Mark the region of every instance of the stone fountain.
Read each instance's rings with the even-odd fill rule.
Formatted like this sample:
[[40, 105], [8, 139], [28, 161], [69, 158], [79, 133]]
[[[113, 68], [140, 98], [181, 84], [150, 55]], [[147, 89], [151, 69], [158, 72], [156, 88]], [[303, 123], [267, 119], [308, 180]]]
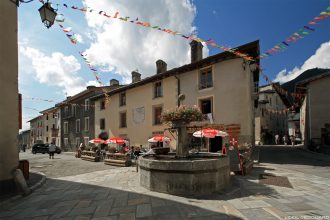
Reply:
[[148, 155], [140, 158], [139, 161], [140, 185], [150, 190], [165, 193], [177, 195], [204, 195], [213, 193], [221, 190], [227, 187], [230, 182], [230, 170], [228, 157], [212, 153], [199, 153], [191, 155], [189, 153], [189, 137], [187, 133], [187, 129], [186, 124], [179, 122], [172, 123], [172, 128], [177, 130], [177, 136], [176, 155]]

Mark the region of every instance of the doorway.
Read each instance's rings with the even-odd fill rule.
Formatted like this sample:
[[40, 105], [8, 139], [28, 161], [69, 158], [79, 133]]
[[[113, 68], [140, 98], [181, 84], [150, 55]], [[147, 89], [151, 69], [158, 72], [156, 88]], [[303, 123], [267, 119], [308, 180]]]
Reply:
[[209, 138], [209, 152], [217, 152], [222, 150], [222, 138], [223, 137], [217, 136], [213, 138]]

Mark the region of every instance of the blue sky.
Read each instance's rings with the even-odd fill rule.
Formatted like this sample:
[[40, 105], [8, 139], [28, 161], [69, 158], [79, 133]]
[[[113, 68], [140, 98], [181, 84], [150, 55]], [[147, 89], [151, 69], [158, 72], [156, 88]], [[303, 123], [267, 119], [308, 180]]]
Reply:
[[[180, 66], [189, 62], [189, 41], [179, 37], [175, 37], [156, 30], [149, 29], [126, 22], [106, 18], [97, 14], [83, 12], [62, 7], [63, 3], [80, 7], [86, 5], [98, 11], [103, 10], [112, 15], [117, 11], [123, 16], [127, 16], [187, 34], [195, 31], [199, 37], [206, 40], [213, 39], [217, 44], [234, 47], [256, 40], [260, 40], [260, 47], [262, 52], [276, 45], [304, 26], [321, 12], [330, 6], [330, 0], [218, 0], [196, 0], [192, 1], [184, 0], [169, 1], [161, 0], [130, 0], [125, 1], [105, 0], [64, 1], [54, 0], [53, 2], [59, 13], [64, 14], [65, 22], [61, 24], [65, 27], [70, 27], [82, 40], [76, 44], [72, 44], [56, 23], [49, 29], [45, 28], [40, 20], [38, 9], [42, 4], [36, 0], [30, 3], [22, 4], [18, 7], [19, 19], [19, 89], [23, 96], [23, 116], [25, 121], [38, 115], [37, 111], [28, 108], [33, 108], [41, 110], [52, 107], [55, 103], [35, 100], [31, 98], [49, 99], [59, 101], [64, 99], [66, 95], [72, 95], [83, 89], [88, 85], [98, 85], [93, 75], [79, 55], [78, 51], [85, 51], [89, 60], [97, 69], [102, 82], [107, 85], [111, 78], [119, 79], [123, 83], [130, 83], [130, 72], [137, 69], [141, 73], [143, 78], [155, 74], [155, 60], [162, 59], [168, 63], [168, 69]], [[330, 18], [318, 22], [311, 34], [291, 45], [286, 51], [262, 60], [261, 64], [270, 78], [283, 82], [291, 79], [307, 69], [318, 66], [330, 68], [330, 59], [323, 59], [330, 55]], [[205, 56], [218, 53], [223, 51], [209, 46], [204, 51]]]

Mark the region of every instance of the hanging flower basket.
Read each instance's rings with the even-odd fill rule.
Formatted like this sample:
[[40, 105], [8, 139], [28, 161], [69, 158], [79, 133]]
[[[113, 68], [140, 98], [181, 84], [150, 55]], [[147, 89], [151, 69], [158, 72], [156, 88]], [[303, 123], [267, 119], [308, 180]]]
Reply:
[[203, 116], [202, 112], [200, 110], [197, 106], [188, 107], [183, 105], [174, 109], [164, 111], [161, 116], [161, 119], [163, 123], [168, 124], [173, 127], [178, 126], [184, 124], [188, 124], [193, 121], [202, 121], [204, 117]]

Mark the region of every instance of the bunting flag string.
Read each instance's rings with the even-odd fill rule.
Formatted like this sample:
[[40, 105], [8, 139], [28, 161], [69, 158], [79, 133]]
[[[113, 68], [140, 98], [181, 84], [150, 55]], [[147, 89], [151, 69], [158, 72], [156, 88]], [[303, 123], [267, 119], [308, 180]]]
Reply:
[[[96, 81], [100, 86], [104, 94], [106, 103], [109, 103], [110, 101], [110, 97], [107, 90], [102, 82], [100, 77], [96, 68], [92, 66], [90, 61], [88, 60], [87, 56], [88, 55], [81, 52], [79, 52], [80, 55], [86, 64], [93, 74], [96, 80]], [[76, 34], [73, 32], [71, 27], [69, 27], [65, 28], [63, 25], [59, 24], [59, 26], [69, 39], [70, 39], [71, 43], [76, 44], [78, 42]]]
[[53, 103], [60, 103], [62, 102], [68, 105], [75, 106], [83, 107], [87, 106], [91, 107], [95, 107], [95, 105], [90, 105], [92, 104], [88, 105], [82, 104], [70, 103], [63, 101], [58, 101], [46, 99], [43, 99], [35, 97], [23, 97], [22, 100], [28, 100], [41, 101]]
[[156, 25], [153, 25], [149, 22], [145, 22], [139, 21], [139, 19], [138, 18], [130, 20], [130, 17], [128, 16], [123, 17], [119, 16], [119, 12], [118, 11], [112, 16], [110, 15], [106, 12], [102, 10], [101, 11], [97, 11], [88, 7], [78, 8], [80, 7], [75, 6], [71, 6], [71, 7], [66, 4], [63, 4], [64, 8], [69, 8], [83, 12], [87, 12], [91, 13], [94, 12], [98, 14], [107, 18], [116, 19], [118, 19], [122, 21], [131, 23], [142, 26], [148, 28], [150, 28], [170, 34], [174, 36], [180, 36], [185, 39], [194, 41], [207, 44], [208, 45], [234, 54], [246, 60], [251, 61], [255, 61], [255, 58], [247, 54], [237, 51], [237, 48], [232, 48], [222, 45], [215, 44], [213, 39], [205, 40], [202, 39], [198, 37], [194, 34], [188, 35], [183, 34], [177, 31], [174, 31], [170, 29], [161, 27]]
[[78, 10], [84, 12], [95, 12], [100, 15], [108, 18], [117, 19], [127, 22], [133, 23], [144, 27], [149, 28], [155, 29], [166, 33], [171, 34], [174, 36], [180, 36], [186, 39], [207, 44], [208, 45], [222, 50], [227, 51], [236, 55], [250, 61], [255, 61], [255, 59], [262, 59], [286, 50], [290, 45], [290, 44], [294, 43], [298, 40], [304, 38], [305, 35], [309, 35], [311, 33], [308, 31], [315, 31], [315, 28], [310, 27], [309, 25], [313, 25], [320, 24], [316, 22], [326, 19], [330, 16], [330, 7], [327, 8], [326, 11], [323, 11], [316, 17], [306, 25], [301, 28], [286, 39], [280, 43], [262, 53], [259, 57], [255, 58], [247, 54], [241, 53], [235, 48], [232, 48], [221, 45], [216, 44], [213, 39], [208, 40], [204, 40], [200, 38], [198, 38], [195, 34], [187, 35], [181, 33], [173, 30], [152, 25], [150, 22], [143, 22], [138, 19], [129, 20], [130, 16], [120, 17], [118, 11], [112, 16], [108, 14], [102, 10], [97, 12], [97, 11], [88, 7], [81, 8], [74, 6], [69, 7], [65, 4], [62, 5], [66, 8], [70, 8], [74, 10]]
[[282, 109], [269, 109], [265, 108], [264, 110], [268, 112], [268, 113], [277, 114], [288, 114], [288, 112], [296, 110], [294, 109], [300, 106], [296, 104], [292, 105], [291, 107]]
[[[315, 31], [314, 25], [320, 24], [319, 21], [327, 19], [330, 15], [330, 7], [329, 7], [324, 11], [320, 12], [319, 16], [315, 17], [314, 17], [312, 21], [308, 22], [308, 24], [299, 29], [280, 43], [260, 54], [259, 59], [262, 59], [273, 55], [282, 52], [288, 48], [289, 46], [308, 35], [312, 32], [309, 31]], [[313, 27], [310, 26], [313, 25]]]

